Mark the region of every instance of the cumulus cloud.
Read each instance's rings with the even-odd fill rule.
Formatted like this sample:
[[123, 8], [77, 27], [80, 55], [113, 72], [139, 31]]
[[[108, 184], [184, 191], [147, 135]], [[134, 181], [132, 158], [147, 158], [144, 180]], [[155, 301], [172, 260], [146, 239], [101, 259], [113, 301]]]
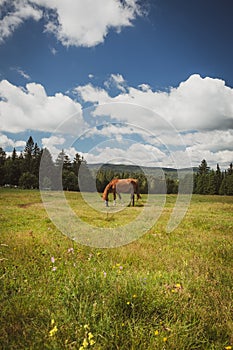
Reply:
[[85, 4], [82, 0], [26, 0], [16, 0], [12, 5], [12, 1], [8, 0], [1, 4], [2, 8], [8, 4], [9, 10], [0, 22], [0, 36], [2, 39], [6, 38], [21, 24], [27, 19], [32, 18], [37, 21], [43, 17], [45, 21], [45, 31], [49, 32], [55, 35], [58, 40], [65, 46], [77, 46], [92, 47], [104, 42], [110, 28], [120, 32], [123, 27], [131, 26], [136, 17], [143, 14], [137, 0], [126, 0], [123, 2], [120, 0], [85, 0]]
[[[170, 123], [179, 130], [211, 130], [220, 129], [225, 130], [233, 128], [233, 89], [226, 86], [224, 81], [220, 79], [215, 79], [207, 77], [203, 78], [199, 75], [195, 74], [175, 88], [171, 88], [169, 92], [157, 91], [153, 91], [148, 87], [143, 85], [138, 89], [132, 87], [128, 87], [128, 91], [112, 97], [108, 94], [106, 90], [94, 87], [91, 84], [76, 88], [84, 101], [88, 101], [97, 104], [95, 115], [104, 115], [108, 114], [111, 118], [129, 122], [134, 122], [140, 125], [149, 127], [149, 129], [155, 131], [159, 126], [152, 114], [158, 115], [168, 123]], [[123, 104], [134, 104], [145, 108], [143, 115], [141, 108], [138, 108], [138, 114], [136, 110], [132, 110], [133, 113], [122, 113], [123, 109], [112, 104], [117, 102]]]
[[54, 161], [62, 150], [64, 151], [66, 155], [68, 155], [71, 160], [73, 160], [76, 154], [78, 153], [81, 155], [80, 151], [76, 150], [76, 148], [71, 145], [70, 144], [67, 148], [66, 145], [66, 143], [67, 139], [61, 135], [51, 135], [53, 136], [41, 138], [43, 139], [41, 141], [43, 149], [44, 148], [47, 148], [50, 152]]
[[[98, 117], [98, 121], [106, 121], [110, 118], [109, 120], [129, 123], [142, 128], [145, 132], [139, 132], [144, 141], [160, 148], [163, 145], [173, 152], [174, 158], [182, 160], [184, 157], [184, 152], [188, 152], [194, 165], [198, 165], [204, 157], [209, 161], [211, 166], [215, 166], [218, 163], [226, 167], [233, 159], [233, 89], [226, 86], [223, 80], [208, 77], [204, 78], [196, 74], [191, 76], [185, 81], [180, 83], [178, 87], [172, 88], [168, 91], [153, 91], [147, 84], [141, 84], [138, 88], [132, 87], [126, 87], [124, 92], [120, 92], [117, 96], [111, 97], [107, 90], [90, 84], [77, 87], [76, 90], [85, 102], [91, 102], [95, 108], [91, 116]], [[103, 128], [97, 132], [104, 135], [107, 131], [111, 136], [111, 129], [107, 130]], [[124, 137], [128, 130], [116, 131]], [[166, 158], [164, 158], [164, 164], [168, 163]]]
[[126, 88], [125, 87], [126, 83], [125, 80], [121, 74], [111, 74], [110, 78], [104, 83], [104, 84], [107, 89], [111, 89], [109, 88], [114, 87], [123, 92], [126, 92]]
[[[3, 17], [0, 21], [0, 43], [4, 41], [8, 37], [25, 21], [29, 19], [32, 19], [36, 21], [41, 20], [43, 13], [33, 2], [25, 0], [19, 0], [11, 1], [7, 1], [3, 1], [0, 5], [0, 10], [4, 13]], [[8, 11], [4, 11], [5, 8]]]
[[6, 80], [2, 80], [0, 83], [0, 108], [1, 130], [13, 132], [21, 132], [29, 129], [33, 130], [48, 131], [54, 131], [58, 126], [61, 123], [67, 118], [71, 116], [76, 115], [79, 131], [80, 132], [87, 126], [83, 118], [81, 105], [62, 93], [57, 93], [53, 96], [48, 96], [44, 88], [41, 84], [33, 83], [28, 83], [25, 88], [19, 87], [12, 84]]
[[163, 160], [166, 156], [162, 151], [157, 148], [150, 145], [145, 145], [138, 143], [133, 143], [128, 147], [127, 152], [124, 148], [106, 146], [104, 147], [96, 147], [95, 152], [91, 151], [87, 153], [83, 153], [84, 158], [87, 160], [87, 163], [101, 163], [105, 162], [107, 163], [124, 164], [128, 164], [146, 166], [156, 165], [159, 166], [161, 165]]
[[64, 148], [63, 146], [65, 142], [65, 138], [63, 136], [59, 135], [60, 136], [54, 135], [53, 135], [49, 137], [45, 137], [41, 139], [42, 146], [43, 148], [47, 148], [50, 152], [52, 156], [53, 159], [55, 160], [60, 152], [61, 152], [61, 147]]
[[99, 104], [103, 104], [110, 103], [112, 102], [112, 98], [109, 96], [107, 91], [103, 89], [98, 87], [94, 87], [91, 83], [88, 84], [84, 86], [79, 86], [75, 88], [74, 87], [74, 92], [78, 93], [82, 99], [83, 101], [88, 102], [94, 103], [96, 102]]
[[[120, 147], [101, 144], [97, 153], [91, 151], [83, 157], [89, 162], [104, 162], [110, 154], [115, 157], [125, 154], [125, 149], [120, 146], [126, 140], [133, 140], [134, 148], [131, 144], [127, 149], [127, 157], [136, 163], [145, 165], [150, 163], [149, 153], [156, 155], [156, 161], [153, 165], [174, 166], [174, 162], [167, 155], [172, 154], [177, 163], [182, 163], [186, 151], [190, 155], [193, 165], [198, 165], [203, 158], [207, 159], [209, 165], [215, 167], [217, 162], [226, 168], [233, 159], [233, 90], [225, 85], [224, 81], [219, 79], [203, 78], [195, 74], [175, 88], [171, 88], [169, 92], [154, 91], [147, 85], [136, 88], [125, 86], [126, 92], [121, 91], [113, 98], [106, 89], [88, 84], [84, 86], [76, 86], [75, 91], [83, 101], [91, 103], [92, 107], [84, 113], [80, 103], [61, 93], [57, 93], [52, 96], [48, 96], [43, 86], [36, 83], [29, 83], [23, 88], [12, 84], [5, 80], [0, 82], [0, 124], [2, 131], [17, 132], [30, 129], [53, 132], [54, 137], [49, 140], [43, 139], [43, 146], [52, 149], [53, 155], [63, 148], [67, 149], [72, 157], [75, 153], [72, 136], [78, 136], [87, 145], [89, 140], [92, 145], [98, 140], [98, 142], [111, 138], [117, 141]], [[121, 84], [126, 82], [121, 75], [114, 75], [115, 80]], [[77, 116], [70, 121], [64, 124], [64, 119], [73, 115]], [[70, 137], [70, 144], [65, 141], [66, 135]], [[2, 144], [7, 145], [7, 140], [2, 138]], [[60, 122], [62, 127], [58, 128]], [[147, 153], [143, 153], [147, 148]]]
[[21, 140], [15, 141], [3, 134], [0, 134], [0, 144], [3, 149], [7, 148], [8, 147], [15, 148], [20, 147], [24, 147], [26, 144], [26, 142]]

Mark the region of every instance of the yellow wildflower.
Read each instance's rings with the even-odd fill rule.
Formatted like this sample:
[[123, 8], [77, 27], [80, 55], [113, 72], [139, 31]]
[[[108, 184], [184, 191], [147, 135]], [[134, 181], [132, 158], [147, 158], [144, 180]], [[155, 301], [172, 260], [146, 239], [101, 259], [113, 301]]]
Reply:
[[84, 349], [88, 347], [89, 343], [85, 337], [82, 344]]
[[157, 330], [156, 331], [155, 329], [154, 334], [156, 337], [159, 333], [159, 331]]
[[49, 332], [49, 336], [53, 337], [56, 333], [58, 330], [57, 326], [55, 325]]
[[167, 337], [164, 337], [163, 340], [165, 343], [167, 341]]
[[232, 348], [232, 346], [226, 346], [225, 349], [227, 350], [231, 350]]

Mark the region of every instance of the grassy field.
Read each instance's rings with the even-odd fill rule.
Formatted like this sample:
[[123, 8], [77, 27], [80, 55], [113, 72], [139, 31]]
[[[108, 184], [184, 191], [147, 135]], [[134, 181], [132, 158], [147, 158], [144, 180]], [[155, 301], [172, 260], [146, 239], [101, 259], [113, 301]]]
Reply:
[[[34, 350], [43, 349], [144, 350], [232, 349], [233, 346], [233, 197], [209, 196], [193, 196], [190, 206], [185, 217], [177, 229], [167, 234], [165, 228], [175, 202], [176, 196], [167, 196], [166, 204], [160, 219], [143, 237], [128, 245], [112, 249], [99, 249], [77, 244], [64, 235], [56, 228], [47, 215], [42, 203], [39, 191], [0, 189], [0, 196], [0, 324], [0, 349]], [[79, 208], [79, 215], [85, 220], [104, 227], [109, 225], [109, 218], [100, 213], [98, 217], [93, 215], [93, 210], [83, 203], [79, 193], [68, 193], [67, 197], [72, 207]], [[131, 207], [112, 215], [112, 223], [118, 225], [130, 219], [141, 207]]]

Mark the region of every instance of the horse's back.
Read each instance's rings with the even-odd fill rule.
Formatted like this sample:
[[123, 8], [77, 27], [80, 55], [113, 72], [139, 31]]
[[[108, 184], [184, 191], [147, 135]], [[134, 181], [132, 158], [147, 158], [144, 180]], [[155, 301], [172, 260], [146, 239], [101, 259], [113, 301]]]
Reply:
[[117, 192], [122, 192], [124, 193], [131, 192], [133, 188], [133, 185], [131, 179], [118, 179], [118, 181], [116, 183], [116, 188]]

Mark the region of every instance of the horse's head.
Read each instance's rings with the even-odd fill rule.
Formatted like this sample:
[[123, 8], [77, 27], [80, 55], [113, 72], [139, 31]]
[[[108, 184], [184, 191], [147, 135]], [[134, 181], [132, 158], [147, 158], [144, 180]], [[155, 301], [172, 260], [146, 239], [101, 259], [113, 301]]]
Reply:
[[113, 190], [113, 185], [112, 180], [105, 188], [103, 194], [102, 198], [104, 199], [102, 200], [108, 201], [108, 194], [112, 192]]
[[105, 202], [106, 206], [108, 206], [108, 194], [110, 193], [114, 193], [114, 198], [115, 200], [116, 186], [116, 182], [117, 181], [113, 180], [105, 187], [102, 197]]
[[109, 186], [108, 184], [105, 188], [102, 196], [103, 200], [107, 201], [108, 200]]

